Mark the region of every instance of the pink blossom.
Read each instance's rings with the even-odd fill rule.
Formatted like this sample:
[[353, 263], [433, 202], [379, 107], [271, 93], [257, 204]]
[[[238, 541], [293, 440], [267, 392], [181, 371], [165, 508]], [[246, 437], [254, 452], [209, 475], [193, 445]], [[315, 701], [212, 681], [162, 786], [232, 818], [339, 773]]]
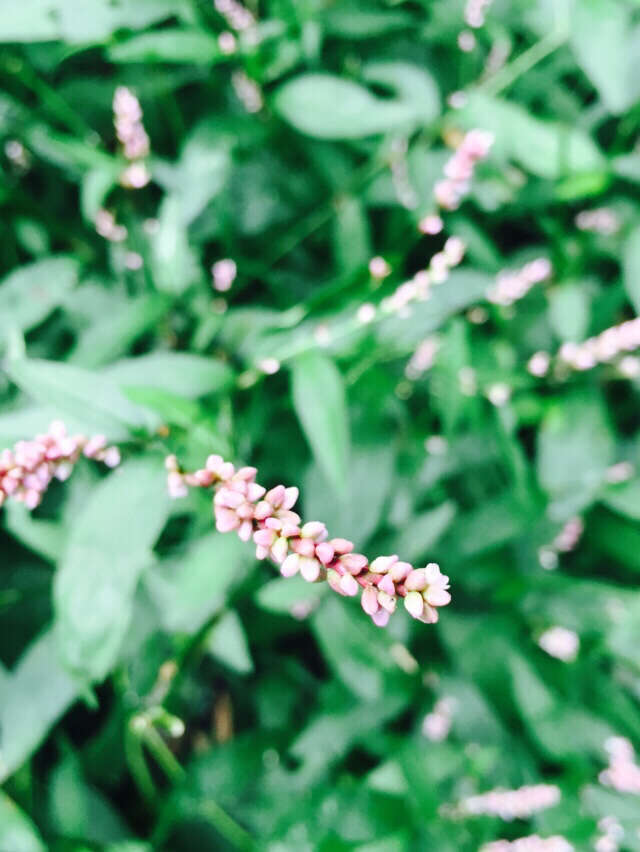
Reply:
[[447, 162], [444, 168], [444, 178], [437, 182], [434, 188], [434, 196], [439, 206], [448, 210], [457, 210], [463, 198], [470, 191], [470, 183], [474, 173], [475, 165], [478, 161], [486, 158], [495, 138], [490, 132], [478, 129], [474, 129], [468, 132], [452, 156]]
[[[381, 556], [370, 562], [365, 555], [354, 552], [353, 542], [343, 538], [329, 538], [325, 524], [319, 521], [302, 522], [300, 516], [292, 510], [299, 496], [297, 488], [278, 485], [268, 491], [255, 481], [256, 469], [250, 466], [238, 469], [214, 454], [207, 459], [205, 467], [192, 473], [182, 472], [174, 455], [167, 457], [165, 464], [168, 474], [168, 487], [171, 497], [183, 497], [189, 486], [214, 488], [213, 506], [217, 529], [221, 532], [236, 531], [243, 540], [254, 540], [257, 559], [269, 559], [280, 567], [281, 574], [287, 578], [299, 574], [308, 582], [327, 581], [328, 585], [340, 595], [351, 597], [361, 593], [361, 606], [377, 626], [385, 626], [396, 608], [398, 597], [404, 598], [408, 611], [426, 624], [437, 621], [437, 608], [450, 602], [449, 582], [434, 562], [416, 572], [411, 564], [400, 560], [397, 555]], [[421, 589], [413, 595], [412, 588], [417, 584]]]
[[12, 450], [6, 449], [0, 452], [0, 506], [10, 497], [25, 504], [30, 509], [36, 508], [40, 503], [53, 478], [63, 481], [67, 479], [81, 455], [102, 462], [109, 467], [116, 467], [120, 462], [120, 453], [116, 447], [108, 447], [105, 436], [99, 434], [87, 439], [84, 435], [69, 436], [62, 421], [53, 421], [47, 432], [29, 441], [18, 441]]
[[480, 815], [494, 815], [506, 821], [511, 821], [515, 819], [527, 819], [536, 813], [556, 805], [560, 801], [561, 795], [560, 789], [556, 785], [544, 784], [526, 785], [514, 790], [496, 789], [480, 795], [469, 796], [459, 804], [459, 810], [462, 814], [475, 816]]

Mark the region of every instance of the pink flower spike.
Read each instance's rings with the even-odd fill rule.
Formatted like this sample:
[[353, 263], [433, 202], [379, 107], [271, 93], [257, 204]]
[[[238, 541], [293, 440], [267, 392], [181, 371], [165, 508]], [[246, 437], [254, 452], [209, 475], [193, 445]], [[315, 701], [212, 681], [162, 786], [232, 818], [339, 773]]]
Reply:
[[380, 609], [371, 615], [372, 619], [375, 625], [379, 627], [386, 627], [388, 623], [390, 617], [390, 613], [384, 609]]
[[289, 554], [280, 566], [280, 573], [285, 577], [292, 577], [297, 573], [300, 567], [300, 557], [296, 554]]
[[378, 611], [379, 607], [377, 590], [372, 586], [367, 586], [363, 591], [361, 598], [361, 604], [364, 611], [369, 615], [373, 616]]

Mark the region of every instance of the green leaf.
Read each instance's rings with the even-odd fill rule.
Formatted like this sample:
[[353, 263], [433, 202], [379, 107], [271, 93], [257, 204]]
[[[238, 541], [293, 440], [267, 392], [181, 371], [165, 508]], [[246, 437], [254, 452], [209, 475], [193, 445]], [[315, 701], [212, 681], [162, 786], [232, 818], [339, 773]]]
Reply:
[[307, 583], [300, 575], [289, 578], [280, 577], [269, 581], [260, 587], [255, 594], [256, 603], [262, 608], [271, 612], [291, 615], [299, 611], [307, 612], [312, 610], [326, 593], [327, 589], [326, 585], [322, 583]]
[[555, 504], [550, 508], [554, 520], [563, 520], [588, 505], [594, 498], [603, 481], [606, 469], [613, 461], [614, 447], [612, 433], [600, 398], [595, 394], [584, 394], [569, 396], [551, 408], [543, 421], [538, 437], [537, 471], [540, 484], [552, 498]]
[[58, 306], [63, 303], [66, 296], [78, 282], [78, 262], [68, 257], [50, 257], [16, 269], [0, 282], [0, 347], [6, 342], [6, 337], [10, 329], [16, 329], [25, 332], [42, 322]]
[[62, 551], [64, 540], [64, 532], [60, 524], [54, 521], [40, 518], [34, 518], [32, 514], [23, 504], [11, 501], [4, 508], [5, 527], [11, 534], [34, 552], [52, 562], [56, 562]]
[[516, 104], [475, 92], [470, 95], [467, 105], [456, 114], [468, 129], [477, 126], [494, 133], [495, 139], [490, 156], [513, 159], [526, 170], [539, 177], [554, 180], [575, 172], [592, 172], [606, 170], [606, 163], [596, 143], [580, 128], [565, 124], [537, 119], [522, 107]]
[[325, 73], [307, 73], [284, 83], [277, 91], [273, 100], [274, 110], [299, 131], [313, 137], [328, 139], [355, 139], [392, 131], [410, 131], [418, 121], [417, 112], [410, 102], [375, 97], [369, 90], [355, 82]]
[[244, 627], [236, 612], [230, 611], [225, 613], [214, 625], [208, 635], [206, 641], [207, 650], [223, 664], [242, 674], [249, 674], [254, 668]]
[[115, 383], [108, 378], [75, 366], [38, 359], [11, 360], [7, 365], [7, 371], [10, 377], [24, 392], [56, 411], [58, 416], [67, 421], [70, 428], [105, 434], [109, 440], [116, 441], [129, 439], [133, 432], [150, 428], [153, 422], [145, 410], [126, 399]]
[[102, 481], [91, 494], [71, 530], [67, 549], [54, 582], [55, 630], [61, 657], [67, 667], [80, 677], [90, 681], [100, 681], [108, 674], [116, 659], [131, 616], [134, 595], [141, 572], [153, 559], [152, 548], [168, 517], [169, 505], [162, 461], [156, 456], [151, 455], [128, 461]]
[[180, 197], [176, 195], [166, 195], [161, 205], [158, 217], [159, 223], [157, 231], [153, 236], [152, 249], [152, 267], [154, 283], [158, 290], [172, 294], [179, 294], [202, 278], [195, 252], [190, 245], [184, 220], [183, 207]]
[[573, 283], [565, 283], [548, 291], [549, 305], [549, 320], [553, 329], [561, 340], [579, 342], [585, 338], [590, 324], [590, 294], [587, 282], [577, 282]]
[[78, 688], [58, 661], [53, 630], [44, 633], [29, 646], [8, 677], [0, 710], [0, 783], [12, 775], [37, 748], [75, 698]]
[[9, 8], [9, 2], [5, 3], [6, 8], [0, 15], [0, 42], [31, 42], [59, 40], [84, 43], [106, 39], [115, 31], [123, 27], [135, 29], [175, 14], [175, 0], [120, 0], [116, 3], [111, 0], [91, 0], [90, 4], [82, 0], [26, 0], [20, 6], [12, 5], [11, 14], [6, 13]]
[[411, 562], [421, 559], [426, 560], [430, 550], [438, 541], [451, 525], [457, 513], [456, 504], [452, 501], [446, 501], [437, 507], [419, 514], [410, 519], [403, 530], [393, 539], [391, 550], [398, 553], [401, 559]]
[[158, 31], [142, 33], [108, 48], [107, 53], [109, 60], [116, 63], [139, 62], [190, 63], [208, 65], [226, 58], [220, 51], [216, 37], [204, 32], [174, 29], [164, 29]]
[[33, 823], [13, 802], [4, 792], [0, 791], [0, 852], [45, 852], [45, 847]]
[[363, 78], [369, 83], [373, 83], [390, 88], [395, 96], [400, 100], [412, 105], [419, 119], [426, 124], [436, 119], [440, 112], [440, 97], [437, 85], [432, 76], [422, 67], [405, 62], [396, 61], [392, 62], [368, 62], [363, 69]]
[[311, 465], [305, 479], [303, 493], [305, 516], [309, 518], [321, 518], [332, 536], [344, 537], [354, 541], [356, 547], [362, 547], [377, 527], [391, 487], [395, 454], [392, 446], [370, 446], [354, 449], [351, 454], [347, 471], [347, 487], [344, 495], [336, 495], [318, 464]]
[[217, 359], [184, 352], [170, 352], [156, 351], [148, 354], [121, 360], [105, 369], [104, 373], [110, 381], [122, 388], [133, 387], [153, 388], [193, 399], [226, 389], [232, 381], [233, 375], [229, 365]]
[[78, 758], [70, 754], [54, 769], [49, 778], [48, 783], [49, 815], [52, 828], [59, 836], [81, 837], [87, 842], [102, 846], [108, 843], [126, 840], [130, 835], [123, 821], [104, 796], [84, 780]]
[[167, 311], [168, 306], [165, 298], [156, 293], [133, 298], [115, 309], [105, 316], [98, 316], [93, 324], [80, 334], [76, 343], [68, 358], [69, 362], [87, 368], [94, 368], [110, 362], [127, 352], [132, 344], [147, 331], [156, 326]]
[[233, 586], [243, 579], [251, 560], [250, 548], [234, 536], [212, 532], [191, 542], [185, 552], [154, 566], [145, 576], [145, 584], [158, 609], [162, 623], [169, 632], [183, 632], [190, 635], [198, 631], [208, 619], [223, 607]]
[[634, 63], [634, 44], [631, 37], [632, 22], [631, 9], [616, 0], [581, 0], [574, 4], [571, 19], [571, 30], [570, 43], [579, 65], [592, 82], [609, 111], [616, 115], [621, 113], [631, 106], [640, 94]]
[[631, 303], [637, 315], [640, 315], [640, 225], [637, 225], [630, 233], [625, 241], [623, 249], [623, 279], [626, 292]]
[[155, 179], [165, 187], [176, 204], [180, 221], [185, 225], [192, 223], [206, 207], [219, 195], [226, 185], [231, 171], [231, 158], [232, 144], [228, 133], [224, 133], [216, 122], [203, 121], [189, 134], [181, 151], [179, 160], [173, 165], [162, 164], [162, 168], [158, 165], [155, 170]]
[[328, 597], [312, 617], [312, 629], [325, 658], [339, 680], [353, 693], [361, 699], [374, 701], [383, 697], [391, 698], [399, 696], [410, 701], [411, 679], [401, 670], [390, 651], [390, 644], [385, 632], [376, 627], [367, 617], [363, 617], [358, 600], [339, 600], [335, 595]]
[[617, 512], [635, 520], [640, 522], [640, 478], [635, 478], [625, 482], [608, 486], [601, 496], [602, 501], [610, 508]]
[[296, 359], [292, 366], [292, 390], [294, 407], [303, 430], [318, 463], [325, 473], [332, 487], [342, 495], [346, 493], [348, 473], [347, 468], [349, 461], [349, 428], [346, 399], [343, 379], [332, 360], [320, 352], [312, 351]]

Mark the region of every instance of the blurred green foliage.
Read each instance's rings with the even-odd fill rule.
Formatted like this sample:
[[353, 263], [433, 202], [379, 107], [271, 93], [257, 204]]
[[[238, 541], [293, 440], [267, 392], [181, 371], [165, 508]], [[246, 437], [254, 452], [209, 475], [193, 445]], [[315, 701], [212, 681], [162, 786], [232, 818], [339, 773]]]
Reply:
[[[578, 850], [592, 848], [601, 817], [616, 817], [625, 832], [619, 848], [640, 850], [640, 798], [599, 784], [607, 738], [618, 734], [640, 744], [640, 466], [638, 362], [532, 376], [525, 365], [537, 350], [552, 353], [634, 316], [640, 305], [640, 4], [635, 0], [494, 0], [483, 26], [468, 30], [463, 0], [253, 0], [233, 36], [232, 4], [197, 0], [5, 0], [0, 3], [0, 275], [0, 448], [44, 430], [52, 418], [121, 443], [125, 462], [108, 476], [85, 462], [32, 513], [13, 503], [0, 510], [0, 851], [127, 852], [238, 849], [386, 852], [475, 850], [494, 838], [562, 834]], [[384, 632], [369, 624], [357, 604], [296, 578], [285, 581], [234, 537], [212, 532], [211, 505], [202, 493], [171, 503], [165, 494], [163, 456], [170, 452], [193, 468], [211, 451], [260, 468], [260, 482], [300, 485], [304, 512], [373, 555], [394, 552], [419, 564], [436, 558], [452, 579], [453, 602], [431, 628], [398, 614]], [[466, 261], [407, 315], [383, 314], [367, 325], [356, 318], [363, 303], [378, 304], [441, 248], [444, 236], [421, 235], [417, 223], [434, 209], [433, 190], [454, 144], [473, 126], [493, 132], [496, 141], [460, 210], [444, 215], [445, 231], [466, 241]], [[526, 821], [456, 815], [452, 806], [470, 794], [543, 782], [559, 785], [562, 802]], [[129, 86], [140, 100], [150, 144], [148, 186], [132, 190], [119, 185], [126, 165], [113, 128], [112, 99], [116, 86]], [[554, 275], [509, 308], [486, 302], [497, 274], [541, 256], [552, 260]], [[581, 642], [576, 661], [563, 663], [542, 651], [536, 640], [553, 625], [575, 631]], [[417, 376], [404, 370], [420, 342], [435, 335], [439, 346], [432, 367]], [[422, 722], [442, 698], [451, 709], [449, 735], [429, 740]], [[213, 292], [208, 268], [223, 257], [235, 260], [238, 274], [229, 291]], [[127, 234], [111, 241], [95, 232], [104, 209]], [[580, 213], [604, 208], [612, 227], [578, 227]], [[557, 536], [578, 516], [585, 534], [566, 549]], [[381, 281], [367, 271], [374, 254], [386, 258], [392, 273]]]

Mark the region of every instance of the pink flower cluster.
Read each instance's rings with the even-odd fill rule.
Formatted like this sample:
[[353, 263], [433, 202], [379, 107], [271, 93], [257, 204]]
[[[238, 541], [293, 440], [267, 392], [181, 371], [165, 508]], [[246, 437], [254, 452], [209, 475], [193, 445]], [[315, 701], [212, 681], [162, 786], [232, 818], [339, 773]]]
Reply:
[[432, 285], [438, 285], [446, 281], [452, 268], [456, 267], [464, 259], [465, 245], [459, 237], [452, 236], [447, 239], [442, 250], [431, 257], [428, 268], [417, 272], [411, 279], [400, 284], [393, 293], [381, 302], [382, 311], [398, 313], [401, 317], [410, 314], [409, 306], [416, 301], [425, 301], [429, 299]]
[[484, 794], [468, 797], [461, 802], [459, 808], [462, 813], [470, 815], [487, 815], [496, 816], [505, 821], [511, 821], [515, 819], [527, 819], [535, 813], [554, 806], [560, 801], [561, 795], [560, 789], [555, 785], [540, 784], [536, 785], [527, 785], [514, 790], [494, 790]]
[[547, 258], [538, 258], [528, 263], [518, 271], [502, 271], [497, 277], [494, 285], [487, 293], [488, 300], [495, 304], [509, 306], [525, 296], [534, 285], [548, 279], [552, 273], [552, 266]]
[[441, 573], [438, 564], [430, 563], [424, 568], [418, 569], [394, 555], [378, 557], [370, 563], [366, 556], [354, 552], [354, 543], [343, 538], [329, 538], [325, 525], [318, 521], [303, 523], [299, 515], [293, 511], [299, 493], [297, 488], [278, 485], [268, 491], [255, 481], [257, 470], [251, 466], [237, 469], [217, 455], [210, 455], [203, 468], [192, 473], [180, 472], [176, 456], [169, 456], [166, 461], [169, 494], [174, 498], [186, 496], [189, 486], [214, 488], [213, 507], [217, 531], [222, 532], [236, 531], [243, 541], [254, 540], [257, 559], [269, 559], [278, 565], [283, 576], [290, 577], [298, 573], [308, 582], [327, 581], [333, 590], [344, 596], [361, 595], [361, 606], [377, 626], [385, 626], [396, 608], [399, 597], [404, 599], [404, 605], [411, 616], [425, 623], [435, 623], [438, 619], [438, 607], [450, 603], [449, 578]]
[[599, 779], [602, 784], [613, 788], [619, 792], [640, 795], [640, 766], [635, 761], [635, 754], [632, 744], [628, 739], [621, 737], [612, 737], [607, 739], [604, 745], [609, 758], [609, 766], [599, 774]]
[[516, 839], [512, 841], [504, 840], [499, 840], [485, 844], [481, 847], [480, 852], [573, 852], [574, 848], [565, 838], [559, 835], [555, 835], [545, 838], [535, 834]]
[[130, 163], [121, 176], [121, 183], [128, 188], [142, 188], [149, 182], [150, 176], [143, 159], [148, 156], [150, 149], [150, 142], [142, 122], [143, 113], [138, 99], [126, 86], [118, 86], [115, 91], [113, 99], [114, 126], [125, 157]]
[[632, 351], [640, 347], [640, 317], [609, 328], [597, 335], [581, 343], [566, 342], [559, 348], [558, 359], [577, 371], [589, 370], [599, 364], [609, 362], [622, 353]]
[[67, 434], [64, 424], [54, 420], [45, 434], [37, 435], [33, 440], [16, 442], [12, 450], [6, 449], [0, 452], [0, 506], [10, 497], [23, 503], [30, 509], [37, 507], [53, 479], [66, 480], [72, 472], [73, 467], [81, 456], [101, 461], [109, 467], [116, 467], [120, 461], [120, 454], [117, 448], [107, 446], [106, 438], [101, 434], [88, 438], [82, 435], [71, 436]]
[[477, 128], [467, 132], [453, 155], [446, 164], [444, 170], [445, 178], [437, 182], [434, 188], [434, 192], [437, 203], [443, 208], [449, 210], [457, 210], [464, 196], [469, 192], [470, 184], [477, 162], [486, 158], [495, 138], [492, 133]]

